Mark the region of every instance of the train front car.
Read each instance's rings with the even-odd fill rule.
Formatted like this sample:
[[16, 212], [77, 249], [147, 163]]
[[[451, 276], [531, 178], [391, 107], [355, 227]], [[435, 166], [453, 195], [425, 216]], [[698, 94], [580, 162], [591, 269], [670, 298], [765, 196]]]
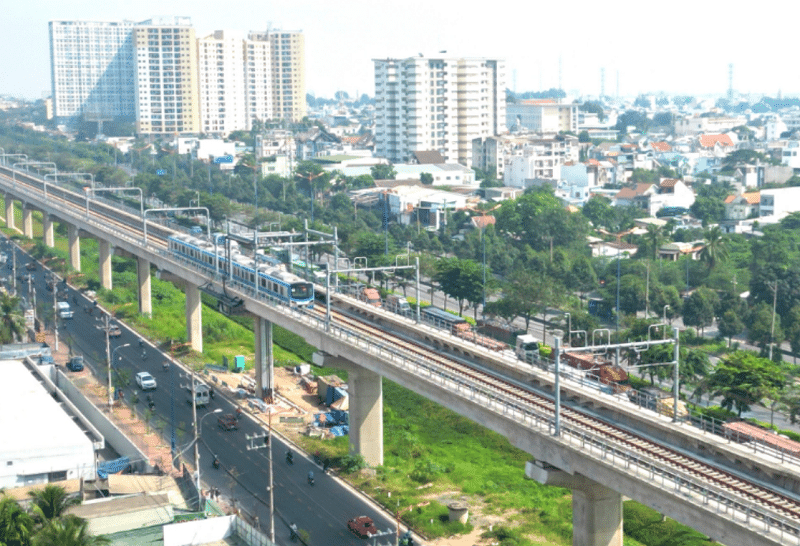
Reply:
[[313, 309], [314, 297], [314, 287], [312, 283], [301, 281], [290, 283], [290, 297], [292, 305], [306, 306]]

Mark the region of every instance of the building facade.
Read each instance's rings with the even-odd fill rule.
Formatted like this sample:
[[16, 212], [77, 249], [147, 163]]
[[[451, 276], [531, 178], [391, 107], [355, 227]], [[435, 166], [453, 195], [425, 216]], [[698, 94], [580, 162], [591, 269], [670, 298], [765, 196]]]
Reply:
[[134, 76], [135, 66], [132, 34], [133, 22], [49, 21], [49, 30], [51, 65], [51, 85], [53, 105], [53, 116], [60, 123], [74, 123], [83, 119], [91, 121], [102, 120], [120, 120], [133, 121], [135, 114], [135, 85]]
[[137, 134], [155, 134], [196, 133], [200, 130], [197, 54], [195, 32], [188, 17], [166, 17], [144, 21], [136, 25], [133, 34], [136, 63], [136, 116]]
[[523, 100], [518, 103], [507, 105], [507, 112], [506, 125], [515, 130], [527, 129], [532, 132], [550, 134], [569, 131], [578, 134], [578, 104], [561, 104], [551, 99], [543, 100]]
[[377, 155], [398, 163], [411, 161], [414, 151], [436, 150], [448, 161], [465, 165], [471, 164], [473, 139], [501, 133], [505, 131], [505, 66], [502, 60], [473, 58], [434, 58], [421, 56], [404, 59], [375, 59], [375, 150]]
[[197, 51], [199, 74], [199, 91], [201, 128], [204, 134], [226, 135], [232, 131], [246, 128], [244, 38], [238, 34], [219, 30], [208, 36], [198, 40]]
[[305, 70], [304, 35], [298, 31], [268, 31], [271, 49], [272, 61], [272, 74], [274, 117], [294, 121], [301, 121], [307, 114]]

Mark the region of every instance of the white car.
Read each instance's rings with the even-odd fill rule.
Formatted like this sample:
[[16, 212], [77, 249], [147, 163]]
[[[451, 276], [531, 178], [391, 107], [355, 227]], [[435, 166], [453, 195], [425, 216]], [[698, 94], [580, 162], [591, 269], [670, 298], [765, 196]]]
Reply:
[[152, 390], [156, 389], [157, 385], [155, 380], [152, 375], [147, 372], [138, 372], [135, 377], [136, 382], [142, 390]]

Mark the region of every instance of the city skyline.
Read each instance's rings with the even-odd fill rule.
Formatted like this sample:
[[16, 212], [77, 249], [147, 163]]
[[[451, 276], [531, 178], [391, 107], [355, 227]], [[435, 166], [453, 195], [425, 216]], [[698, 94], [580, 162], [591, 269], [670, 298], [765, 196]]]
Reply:
[[672, 2], [669, 9], [643, 11], [641, 5], [626, 0], [599, 5], [582, 1], [572, 3], [569, 10], [549, 5], [530, 7], [506, 0], [492, 3], [491, 13], [485, 8], [470, 10], [450, 0], [427, 4], [417, 0], [376, 4], [358, 0], [342, 3], [309, 0], [304, 2], [277, 1], [267, 7], [248, 0], [229, 11], [202, 11], [196, 3], [180, 0], [164, 4], [146, 0], [135, 5], [112, 1], [60, 2], [36, 0], [24, 4], [14, 3], [6, 7], [0, 49], [7, 53], [0, 65], [0, 94], [36, 99], [50, 95], [48, 20], [139, 21], [164, 15], [189, 17], [199, 39], [217, 30], [256, 31], [268, 28], [301, 31], [305, 34], [307, 91], [314, 96], [332, 97], [340, 89], [351, 95], [375, 94], [373, 58], [401, 58], [424, 55], [500, 58], [506, 60], [508, 88], [522, 92], [561, 86], [569, 95], [597, 96], [601, 87], [601, 69], [605, 72], [605, 94], [616, 95], [619, 74], [619, 93], [624, 96], [646, 93], [725, 95], [728, 88], [728, 66], [733, 63], [733, 88], [738, 94], [800, 95], [800, 74], [781, 61], [781, 51], [792, 51], [792, 17], [781, 17], [781, 3], [767, 0], [746, 17], [682, 0]]

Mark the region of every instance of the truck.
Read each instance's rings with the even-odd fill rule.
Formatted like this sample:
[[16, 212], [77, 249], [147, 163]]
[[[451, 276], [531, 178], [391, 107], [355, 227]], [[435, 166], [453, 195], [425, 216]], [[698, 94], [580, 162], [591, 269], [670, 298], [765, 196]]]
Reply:
[[[202, 407], [208, 405], [210, 401], [210, 387], [204, 383], [200, 382], [195, 382], [195, 391], [194, 402], [197, 407]], [[187, 393], [187, 403], [192, 404], [192, 387], [191, 383], [186, 387]]]
[[535, 362], [539, 360], [539, 343], [532, 335], [526, 334], [516, 336], [516, 342], [515, 353], [517, 357], [527, 363], [533, 364]]
[[380, 295], [377, 289], [364, 287], [360, 291], [358, 294], [358, 299], [371, 305], [377, 308], [382, 308], [382, 305]]
[[59, 301], [56, 306], [59, 317], [63, 319], [69, 319], [73, 318], [73, 312], [68, 302], [63, 301]]
[[579, 352], [567, 352], [563, 354], [563, 361], [570, 366], [586, 371], [587, 379], [600, 381], [600, 383], [611, 387], [616, 394], [630, 390], [629, 380], [627, 372], [621, 367], [613, 364], [603, 355]]
[[411, 315], [412, 310], [408, 302], [405, 297], [395, 294], [389, 294], [386, 298], [385, 303], [387, 310], [407, 317]]
[[[629, 400], [638, 405], [655, 411], [662, 415], [669, 417], [673, 417], [674, 413], [674, 394], [662, 390], [657, 387], [648, 387], [640, 390], [628, 390], [628, 396]], [[679, 418], [688, 418], [689, 414], [687, 406], [683, 401], [679, 400], [677, 414]]]

